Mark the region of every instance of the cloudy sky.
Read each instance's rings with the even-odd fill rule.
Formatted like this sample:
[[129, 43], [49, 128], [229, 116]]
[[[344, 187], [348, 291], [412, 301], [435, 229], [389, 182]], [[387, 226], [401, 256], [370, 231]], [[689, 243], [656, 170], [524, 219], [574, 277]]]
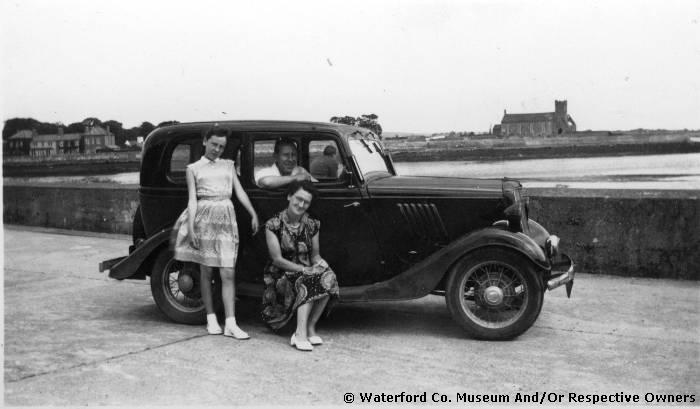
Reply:
[[554, 111], [554, 99], [565, 99], [579, 129], [700, 128], [700, 2], [695, 0], [565, 1], [410, 1], [209, 1], [1, 0], [0, 111], [3, 120], [15, 117], [31, 117], [46, 122], [74, 123], [90, 116], [121, 121], [127, 127], [149, 122], [239, 119], [291, 119], [325, 121], [336, 115], [375, 113], [385, 130], [425, 132], [450, 131], [485, 131], [500, 121], [504, 109], [514, 113]]

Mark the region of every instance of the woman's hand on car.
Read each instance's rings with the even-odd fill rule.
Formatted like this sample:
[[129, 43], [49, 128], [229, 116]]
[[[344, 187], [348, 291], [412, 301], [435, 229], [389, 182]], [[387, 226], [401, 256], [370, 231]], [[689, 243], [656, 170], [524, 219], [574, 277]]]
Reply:
[[252, 234], [254, 235], [258, 232], [259, 226], [259, 221], [257, 215], [258, 214], [253, 213], [251, 217], [251, 222]]

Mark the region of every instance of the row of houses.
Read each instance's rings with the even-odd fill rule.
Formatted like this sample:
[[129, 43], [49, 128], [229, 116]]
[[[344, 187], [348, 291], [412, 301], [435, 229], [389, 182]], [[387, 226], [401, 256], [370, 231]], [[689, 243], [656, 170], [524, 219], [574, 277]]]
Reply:
[[87, 124], [83, 133], [64, 133], [60, 126], [57, 134], [43, 135], [38, 135], [35, 130], [22, 130], [11, 136], [8, 140], [4, 141], [3, 152], [4, 156], [18, 156], [45, 157], [55, 155], [82, 153], [94, 153], [101, 149], [117, 149], [115, 142], [115, 136], [110, 131], [108, 126], [104, 127]]

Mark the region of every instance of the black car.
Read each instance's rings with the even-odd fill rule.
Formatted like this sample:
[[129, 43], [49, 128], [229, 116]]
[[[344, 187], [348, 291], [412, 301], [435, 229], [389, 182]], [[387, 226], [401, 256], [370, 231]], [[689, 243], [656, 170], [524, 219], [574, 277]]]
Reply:
[[[474, 337], [485, 339], [508, 339], [523, 333], [536, 321], [541, 309], [545, 290], [565, 285], [570, 296], [574, 275], [573, 261], [559, 250], [559, 239], [528, 217], [528, 201], [519, 182], [511, 179], [492, 180], [439, 177], [409, 177], [396, 175], [391, 157], [378, 136], [369, 130], [341, 124], [275, 121], [232, 121], [217, 123], [228, 131], [227, 144], [222, 157], [235, 160], [241, 182], [262, 222], [287, 206], [284, 190], [265, 190], [255, 185], [254, 172], [273, 163], [273, 146], [279, 138], [293, 139], [297, 144], [299, 164], [308, 169], [329, 145], [336, 149], [339, 168], [337, 177], [318, 178], [319, 198], [313, 202], [309, 212], [322, 223], [321, 252], [336, 273], [341, 288], [340, 302], [414, 299], [430, 294], [444, 294], [450, 312], [456, 321]], [[193, 324], [205, 322], [205, 310], [200, 298], [198, 266], [173, 260], [169, 242], [173, 223], [187, 205], [185, 166], [203, 156], [203, 135], [214, 125], [212, 121], [162, 127], [155, 130], [145, 140], [142, 153], [139, 194], [140, 206], [134, 217], [132, 245], [127, 256], [100, 263], [100, 271], [109, 270], [109, 276], [116, 279], [144, 279], [149, 276], [154, 299], [161, 310], [175, 322]], [[261, 297], [263, 269], [268, 257], [264, 233], [251, 236], [249, 215], [232, 195], [237, 214], [241, 240], [236, 271], [238, 296]]]

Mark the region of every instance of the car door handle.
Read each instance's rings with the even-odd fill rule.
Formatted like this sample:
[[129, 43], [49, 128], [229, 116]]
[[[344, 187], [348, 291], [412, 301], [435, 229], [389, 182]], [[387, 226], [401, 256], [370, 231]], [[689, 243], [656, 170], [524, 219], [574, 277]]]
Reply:
[[360, 203], [358, 202], [354, 202], [347, 204], [343, 206], [343, 207], [347, 208], [350, 207], [356, 207], [360, 206]]

